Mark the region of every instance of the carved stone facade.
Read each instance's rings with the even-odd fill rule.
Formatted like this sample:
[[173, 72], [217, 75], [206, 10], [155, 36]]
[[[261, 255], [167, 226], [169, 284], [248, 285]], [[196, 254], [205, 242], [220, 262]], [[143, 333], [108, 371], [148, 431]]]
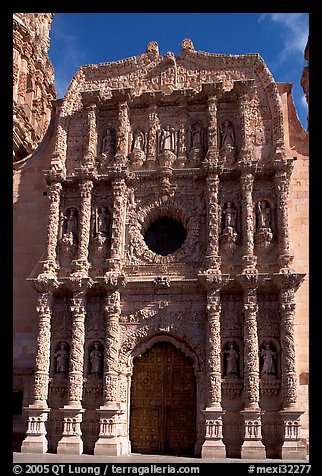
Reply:
[[49, 33], [53, 17], [53, 13], [13, 13], [13, 162], [20, 161], [33, 152], [39, 144], [49, 125], [52, 107], [52, 101], [56, 99], [57, 95], [54, 85], [54, 70], [48, 56], [48, 51], [50, 42]]
[[[306, 264], [297, 265], [293, 234], [302, 231], [289, 208], [289, 196], [294, 194], [294, 177], [299, 175], [297, 163], [307, 164], [307, 137], [296, 144], [285, 126], [298, 118], [290, 115], [287, 103], [292, 98], [278, 88], [262, 59], [257, 55], [228, 56], [196, 51], [190, 40], [183, 40], [180, 57], [170, 52], [161, 57], [156, 42], [149, 43], [144, 54], [123, 61], [80, 67], [53, 118], [54, 132], [46, 151], [33, 157], [44, 171], [49, 201], [47, 211], [48, 225], [40, 240], [44, 247], [42, 255], [28, 279], [38, 294], [35, 319], [38, 346], [35, 358], [35, 377], [26, 413], [28, 421], [22, 452], [88, 453], [114, 455], [128, 454], [140, 445], [134, 414], [142, 398], [146, 406], [142, 410], [143, 424], [152, 389], [160, 387], [174, 407], [185, 387], [191, 392], [194, 431], [192, 445], [182, 450], [203, 458], [230, 457], [303, 459], [307, 449], [299, 429], [308, 416], [299, 407], [298, 326], [308, 325], [305, 311]], [[147, 448], [161, 454], [172, 443], [171, 430], [186, 432], [186, 413], [170, 421], [154, 417], [167, 435]], [[175, 364], [180, 385], [165, 383], [173, 368]], [[152, 442], [151, 429], [155, 421], [147, 416], [145, 431]], [[34, 313], [31, 300], [26, 312]], [[137, 375], [137, 359], [143, 362]], [[299, 149], [297, 162], [294, 156], [294, 148]], [[287, 437], [290, 426], [297, 430]]]

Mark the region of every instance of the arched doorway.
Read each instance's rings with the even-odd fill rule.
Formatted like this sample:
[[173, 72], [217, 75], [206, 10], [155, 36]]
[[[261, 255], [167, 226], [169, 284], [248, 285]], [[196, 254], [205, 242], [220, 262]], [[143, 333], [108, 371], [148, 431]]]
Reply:
[[130, 436], [132, 452], [154, 454], [193, 455], [196, 436], [196, 381], [193, 366], [193, 359], [184, 355], [182, 351], [169, 342], [163, 341], [155, 344], [141, 355], [134, 359], [134, 368], [132, 377], [130, 409]]

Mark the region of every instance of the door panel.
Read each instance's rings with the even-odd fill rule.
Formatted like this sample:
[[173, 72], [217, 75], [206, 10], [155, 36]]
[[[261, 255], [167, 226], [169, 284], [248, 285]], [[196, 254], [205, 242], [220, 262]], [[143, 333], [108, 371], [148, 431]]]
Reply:
[[185, 355], [173, 345], [167, 342], [161, 342], [156, 344], [142, 355], [134, 360], [134, 367], [131, 390], [130, 427], [130, 436], [133, 452], [160, 454], [192, 455], [194, 450], [196, 427], [195, 421], [196, 393], [195, 378], [193, 368], [193, 360]]

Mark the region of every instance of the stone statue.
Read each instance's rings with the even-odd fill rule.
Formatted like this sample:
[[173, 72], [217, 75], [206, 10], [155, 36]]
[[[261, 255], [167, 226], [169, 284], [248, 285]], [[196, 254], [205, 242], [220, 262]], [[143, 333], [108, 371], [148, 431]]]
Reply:
[[65, 374], [65, 376], [68, 372], [68, 360], [69, 356], [66, 343], [65, 342], [61, 342], [59, 350], [55, 352], [54, 357], [55, 355], [55, 372], [58, 373]]
[[225, 229], [227, 229], [229, 231], [234, 231], [231, 229], [236, 228], [236, 219], [237, 213], [235, 209], [232, 206], [231, 202], [227, 202], [227, 206], [226, 207], [223, 211], [223, 213], [225, 217], [224, 224], [225, 222]]
[[269, 343], [266, 343], [265, 348], [263, 348], [261, 352], [261, 356], [263, 359], [263, 366], [261, 374], [261, 376], [274, 376], [276, 373], [275, 365], [274, 360], [276, 359], [277, 353], [270, 349], [270, 347]]
[[102, 152], [107, 154], [109, 155], [113, 155], [114, 153], [114, 142], [112, 132], [108, 127], [106, 134], [103, 138], [102, 143]]
[[202, 140], [201, 129], [199, 125], [196, 125], [192, 130], [192, 147], [200, 149], [202, 146]]
[[139, 150], [143, 150], [144, 144], [144, 136], [142, 132], [141, 131], [137, 131], [135, 135], [133, 146], [133, 149]]
[[229, 345], [229, 349], [225, 350], [224, 353], [226, 356], [226, 375], [224, 376], [230, 377], [232, 376], [237, 377], [239, 373], [238, 371], [237, 362], [239, 357], [238, 352], [234, 349], [234, 345], [235, 344], [231, 343]]
[[235, 137], [233, 128], [230, 121], [229, 120], [225, 120], [223, 125], [220, 130], [221, 136], [221, 148], [232, 147], [232, 149], [235, 145]]
[[97, 234], [101, 235], [102, 236], [108, 236], [109, 232], [109, 214], [107, 208], [103, 207], [102, 208], [98, 210], [97, 219]]
[[263, 228], [270, 228], [271, 215], [269, 205], [268, 207], [265, 201], [259, 201], [258, 204], [258, 211], [257, 209], [258, 219], [257, 221], [258, 225], [258, 229]]
[[78, 232], [77, 215], [77, 211], [75, 208], [71, 208], [69, 212], [69, 215], [64, 217], [64, 220], [63, 235], [70, 235], [70, 233], [73, 237], [77, 238]]
[[175, 141], [174, 130], [172, 127], [171, 129], [169, 125], [165, 127], [167, 128], [161, 130], [160, 143], [160, 148], [161, 152], [165, 150], [169, 150], [173, 152], [174, 152], [175, 148]]
[[102, 372], [102, 359], [103, 355], [101, 351], [100, 350], [100, 343], [95, 341], [94, 345], [94, 349], [91, 351], [90, 356], [90, 362], [91, 366], [90, 373], [93, 374], [101, 374]]

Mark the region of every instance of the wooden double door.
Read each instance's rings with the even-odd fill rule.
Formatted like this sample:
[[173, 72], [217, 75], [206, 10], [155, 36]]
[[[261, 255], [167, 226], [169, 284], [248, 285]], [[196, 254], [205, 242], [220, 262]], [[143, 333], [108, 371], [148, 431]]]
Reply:
[[196, 436], [196, 384], [193, 366], [193, 359], [184, 355], [183, 352], [168, 342], [159, 342], [135, 359], [131, 387], [130, 416], [130, 436], [132, 452], [155, 454], [193, 455]]

